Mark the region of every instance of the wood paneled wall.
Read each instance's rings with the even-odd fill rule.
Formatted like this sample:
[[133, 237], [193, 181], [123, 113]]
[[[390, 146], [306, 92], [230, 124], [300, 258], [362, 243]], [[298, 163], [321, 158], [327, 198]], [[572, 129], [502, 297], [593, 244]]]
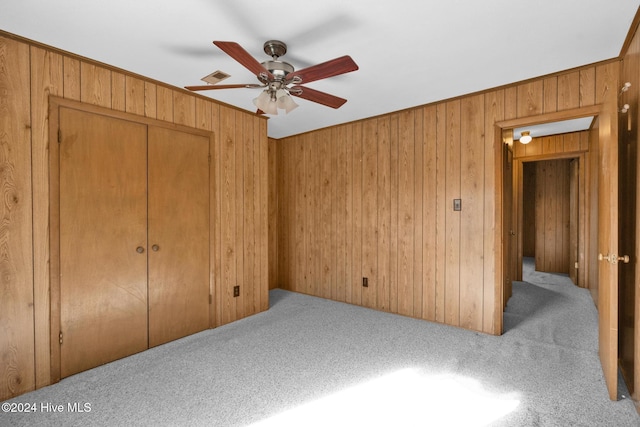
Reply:
[[[53, 95], [132, 114], [211, 131], [215, 136], [211, 163], [213, 180], [210, 191], [212, 203], [211, 252], [212, 326], [224, 324], [268, 308], [268, 145], [265, 119], [187, 92], [101, 64], [0, 32], [0, 166], [4, 197], [0, 209], [4, 224], [0, 229], [1, 258], [0, 265], [0, 401], [50, 383], [49, 229], [48, 118], [49, 95]], [[234, 285], [240, 285], [241, 297], [233, 298], [232, 291]]]
[[535, 220], [536, 224], [535, 255], [535, 266], [537, 271], [560, 273], [569, 273], [570, 248], [570, 199], [569, 160], [548, 160], [535, 162], [536, 171], [535, 194]]
[[[500, 222], [502, 217], [499, 149], [500, 137], [496, 138], [496, 122], [535, 116], [599, 104], [606, 93], [617, 85], [619, 63], [614, 61], [585, 67], [511, 86], [278, 140], [277, 144], [277, 274], [276, 285], [286, 289], [498, 335], [502, 329], [501, 246]], [[462, 211], [453, 211], [453, 199], [462, 199]], [[368, 287], [362, 287], [362, 277], [368, 277]]]

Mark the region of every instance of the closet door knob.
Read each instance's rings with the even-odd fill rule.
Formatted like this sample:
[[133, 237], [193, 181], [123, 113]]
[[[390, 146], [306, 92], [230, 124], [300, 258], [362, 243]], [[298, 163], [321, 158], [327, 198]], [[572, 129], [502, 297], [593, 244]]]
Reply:
[[152, 246], [152, 250], [157, 252], [159, 249], [159, 245], [155, 244]]
[[139, 246], [136, 248], [136, 252], [141, 254], [142, 253], [144, 252], [144, 248], [141, 246]]

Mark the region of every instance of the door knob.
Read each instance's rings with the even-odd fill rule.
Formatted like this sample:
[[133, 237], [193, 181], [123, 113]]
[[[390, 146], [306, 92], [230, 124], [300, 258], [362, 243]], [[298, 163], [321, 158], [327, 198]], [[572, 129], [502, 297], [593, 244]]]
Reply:
[[141, 254], [142, 253], [144, 252], [144, 248], [141, 246], [139, 246], [136, 248], [136, 252]]
[[159, 249], [159, 245], [155, 244], [152, 246], [152, 250], [157, 252]]
[[611, 263], [612, 264], [618, 264], [619, 260], [626, 264], [627, 263], [629, 263], [630, 259], [628, 255], [620, 256], [616, 254], [611, 254], [607, 255], [599, 254], [598, 256], [598, 260], [601, 261], [605, 260]]

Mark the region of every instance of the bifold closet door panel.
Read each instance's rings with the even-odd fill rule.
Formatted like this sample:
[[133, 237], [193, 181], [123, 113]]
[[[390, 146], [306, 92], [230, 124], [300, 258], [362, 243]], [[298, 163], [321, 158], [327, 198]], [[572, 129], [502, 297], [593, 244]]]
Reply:
[[209, 138], [172, 129], [149, 126], [148, 168], [149, 286], [149, 346], [154, 346], [207, 329], [209, 324]]
[[146, 231], [147, 203], [146, 185], [147, 177], [147, 133], [145, 125], [67, 108], [60, 108], [59, 126], [61, 136], [59, 148], [60, 244], [60, 322], [62, 335], [61, 354], [61, 378], [148, 349], [147, 300], [147, 276]]

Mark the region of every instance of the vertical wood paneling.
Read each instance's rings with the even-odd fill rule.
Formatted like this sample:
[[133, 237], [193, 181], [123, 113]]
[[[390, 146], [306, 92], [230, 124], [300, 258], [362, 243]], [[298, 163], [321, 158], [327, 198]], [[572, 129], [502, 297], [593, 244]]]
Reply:
[[346, 127], [340, 126], [334, 129], [333, 138], [333, 144], [335, 156], [335, 165], [337, 173], [336, 180], [336, 189], [334, 197], [334, 208], [336, 216], [335, 231], [336, 237], [336, 284], [335, 299], [342, 302], [346, 301], [346, 294], [347, 286], [350, 281], [349, 266], [350, 266], [348, 237], [351, 227], [348, 227], [348, 215], [351, 209], [349, 205], [348, 198], [349, 191], [348, 172], [351, 163], [347, 148], [349, 144], [344, 144]]
[[558, 111], [560, 111], [580, 107], [580, 71], [575, 71], [575, 72], [563, 74], [558, 77]]
[[390, 132], [390, 205], [390, 238], [389, 254], [390, 302], [389, 301], [390, 312], [398, 313], [398, 284], [399, 274], [398, 251], [398, 218], [399, 212], [398, 208], [399, 194], [399, 114], [393, 114], [389, 116], [390, 122], [389, 126]]
[[82, 61], [80, 66], [81, 74], [81, 101], [87, 103], [109, 108], [111, 107], [111, 71], [93, 64]]
[[196, 127], [196, 113], [195, 115], [196, 107], [196, 98], [188, 94], [176, 91], [173, 91], [173, 123], [179, 124], [191, 127]]
[[353, 173], [353, 217], [352, 217], [354, 229], [353, 238], [353, 255], [352, 262], [353, 276], [350, 284], [352, 297], [350, 302], [358, 305], [362, 305], [362, 255], [363, 227], [364, 219], [362, 206], [363, 198], [363, 176], [364, 172], [363, 157], [363, 137], [362, 124], [358, 122], [351, 126], [352, 133], [353, 149], [352, 155], [353, 161], [352, 167]]
[[259, 142], [254, 133], [254, 125], [252, 120], [243, 120], [242, 127], [242, 145], [244, 160], [242, 164], [243, 174], [242, 184], [243, 196], [242, 204], [243, 232], [242, 239], [243, 257], [245, 265], [238, 270], [244, 273], [243, 283], [241, 289], [241, 293], [244, 297], [244, 311], [238, 314], [238, 318], [258, 312], [260, 294], [250, 284], [259, 279], [260, 269], [260, 260], [255, 238], [256, 230], [260, 224], [257, 216], [260, 200], [257, 186], [260, 178], [259, 171], [259, 166], [255, 159], [257, 155], [259, 160]]
[[0, 398], [10, 398], [35, 388], [34, 355], [34, 300], [32, 227], [31, 148], [30, 144], [32, 124], [30, 117], [30, 57], [29, 46], [9, 39], [0, 39], [0, 174], [2, 194], [0, 208], [2, 227], [0, 231], [0, 300], [1, 325], [0, 344]]
[[157, 118], [157, 85], [150, 82], [145, 82], [145, 96], [144, 100], [145, 112], [145, 116], [151, 118]]
[[[32, 132], [32, 185], [34, 194], [47, 194], [49, 187], [49, 137], [48, 114], [49, 95], [62, 96], [64, 81], [62, 56], [39, 48], [31, 47], [31, 110], [33, 127]], [[49, 384], [51, 376], [50, 351], [50, 312], [49, 281], [50, 274], [49, 265], [49, 198], [33, 197], [33, 246], [34, 278], [34, 323], [39, 326], [35, 330], [35, 365], [36, 389]]]
[[246, 312], [246, 305], [249, 298], [248, 293], [248, 288], [245, 281], [245, 257], [244, 248], [245, 240], [244, 232], [245, 226], [244, 219], [245, 211], [244, 200], [245, 196], [244, 192], [245, 176], [244, 170], [245, 154], [244, 146], [245, 140], [244, 136], [245, 132], [245, 117], [238, 111], [234, 111], [234, 125], [233, 148], [235, 153], [229, 155], [234, 155], [233, 174], [232, 180], [233, 186], [231, 189], [235, 206], [234, 210], [236, 219], [231, 223], [235, 225], [233, 232], [234, 234], [231, 240], [235, 253], [235, 280], [234, 284], [240, 287], [240, 295], [234, 298], [235, 312], [233, 315], [232, 320], [244, 317]]
[[345, 285], [345, 302], [352, 302], [352, 288], [354, 281], [353, 271], [354, 259], [355, 231], [355, 193], [354, 172], [356, 168], [354, 161], [355, 161], [354, 148], [355, 144], [349, 144], [344, 142], [349, 141], [354, 141], [353, 136], [353, 129], [355, 125], [347, 125], [340, 128], [341, 141], [345, 146], [345, 158], [344, 167], [346, 168], [345, 175], [345, 185], [347, 186], [345, 194], [345, 226], [348, 230], [345, 234], [345, 274], [347, 278]]
[[423, 234], [422, 244], [423, 300], [422, 317], [428, 320], [436, 321], [436, 266], [437, 248], [434, 243], [437, 239], [437, 201], [436, 197], [437, 187], [437, 115], [435, 106], [424, 107], [423, 113], [423, 171], [422, 176]]
[[406, 315], [413, 315], [414, 283], [415, 220], [414, 216], [415, 212], [414, 201], [415, 171], [414, 153], [415, 149], [415, 136], [413, 132], [414, 109], [400, 113], [399, 118], [398, 168], [399, 174], [398, 184], [399, 188], [398, 215], [398, 313]]
[[[278, 165], [278, 145], [274, 139], [268, 137], [267, 142], [267, 153], [268, 159], [266, 167], [267, 171], [267, 183], [266, 187], [268, 207], [268, 220], [267, 224], [268, 232], [268, 256], [277, 259], [279, 258], [278, 249], [279, 245], [278, 224], [280, 223], [277, 194], [278, 182], [278, 175], [277, 171]], [[280, 281], [278, 267], [278, 263], [274, 262], [268, 262], [269, 290], [277, 288]]]
[[174, 115], [173, 104], [173, 91], [166, 87], [157, 85], [156, 88], [156, 107], [155, 105], [156, 117], [157, 119], [169, 122], [173, 122]]
[[460, 195], [463, 207], [460, 213], [460, 235], [463, 242], [460, 247], [460, 326], [468, 329], [482, 330], [483, 324], [483, 289], [482, 282], [477, 279], [484, 276], [484, 263], [483, 263], [485, 227], [484, 184], [485, 145], [484, 134], [484, 96], [480, 95], [463, 99], [461, 107], [464, 118], [461, 124], [461, 157], [460, 162], [461, 172]]
[[554, 76], [544, 79], [543, 82], [544, 99], [543, 102], [543, 110], [545, 113], [552, 112], [556, 112], [558, 109], [558, 76]]
[[579, 71], [580, 75], [580, 106], [582, 107], [595, 105], [595, 67], [585, 67]]
[[386, 311], [390, 310], [391, 299], [390, 298], [390, 258], [391, 254], [389, 249], [391, 236], [390, 230], [391, 222], [391, 157], [390, 120], [389, 115], [378, 119], [377, 181], [377, 210], [378, 214], [377, 243], [377, 252], [378, 256], [377, 269], [377, 308]]
[[536, 183], [535, 214], [536, 228], [536, 270], [541, 271], [564, 273], [569, 273], [569, 226], [570, 222], [569, 160], [551, 160], [536, 162]]
[[125, 111], [126, 107], [126, 90], [125, 75], [121, 73], [113, 72], [111, 74], [111, 109], [118, 111]]
[[320, 190], [317, 194], [321, 197], [319, 209], [320, 221], [318, 229], [319, 233], [315, 243], [320, 247], [319, 264], [320, 283], [321, 283], [319, 295], [325, 298], [331, 298], [333, 286], [333, 277], [335, 266], [335, 261], [333, 257], [335, 253], [335, 240], [332, 232], [333, 220], [333, 185], [336, 178], [332, 172], [331, 137], [331, 129], [324, 131], [318, 135], [319, 137], [316, 141], [318, 148], [320, 163]]
[[377, 289], [378, 285], [377, 276], [377, 181], [378, 124], [377, 119], [365, 121], [362, 127], [362, 162], [363, 166], [362, 177], [362, 220], [362, 276], [368, 278], [369, 287], [362, 287], [362, 305], [374, 308], [377, 304]]
[[218, 297], [220, 302], [219, 313], [219, 324], [225, 324], [234, 320], [236, 315], [236, 300], [233, 296], [233, 286], [237, 285], [236, 242], [236, 234], [237, 230], [236, 223], [238, 216], [236, 212], [236, 200], [234, 196], [236, 189], [236, 158], [235, 111], [220, 110], [220, 136], [221, 142], [220, 151], [221, 164], [219, 190], [221, 233], [220, 238], [221, 249], [220, 282], [217, 289]]
[[445, 251], [447, 238], [447, 209], [448, 205], [447, 188], [447, 155], [448, 151], [447, 146], [447, 103], [442, 103], [437, 106], [436, 136], [437, 134], [436, 147], [436, 208], [437, 212], [436, 221], [436, 236], [435, 240], [436, 254], [436, 291], [435, 312], [437, 321], [443, 323], [447, 321], [445, 317], [446, 305], [447, 255]]
[[414, 220], [414, 256], [413, 263], [414, 267], [413, 294], [413, 300], [412, 302], [413, 310], [412, 317], [423, 318], [423, 230], [423, 222], [424, 216], [422, 195], [424, 191], [423, 186], [423, 149], [423, 139], [424, 135], [423, 126], [423, 116], [422, 109], [416, 109], [414, 112], [414, 120], [413, 124], [414, 130], [414, 192], [413, 196], [414, 204], [414, 212], [413, 216]]
[[125, 100], [126, 105], [125, 110], [129, 113], [144, 116], [145, 114], [145, 84], [144, 80], [127, 75], [125, 78]]
[[501, 298], [501, 287], [493, 285], [501, 282], [502, 272], [496, 271], [496, 259], [502, 260], [501, 245], [501, 228], [498, 224], [501, 218], [496, 211], [496, 206], [502, 203], [497, 188], [502, 186], [502, 182], [498, 179], [502, 172], [501, 154], [503, 147], [502, 138], [494, 124], [504, 118], [504, 91], [500, 90], [485, 94], [485, 102], [484, 181], [485, 188], [484, 193], [484, 242], [483, 257], [484, 261], [483, 290], [483, 332], [498, 334], [502, 333], [502, 310], [495, 310], [497, 303]]
[[256, 213], [259, 220], [260, 226], [256, 232], [257, 247], [260, 252], [260, 260], [261, 264], [260, 273], [255, 282], [248, 285], [256, 288], [260, 295], [260, 300], [259, 311], [264, 311], [269, 309], [269, 284], [273, 277], [270, 261], [269, 246], [269, 219], [268, 212], [270, 211], [269, 188], [269, 175], [267, 125], [267, 121], [256, 117], [252, 117], [256, 134], [259, 141], [260, 153], [258, 161], [258, 165], [260, 172], [259, 180], [260, 206]]
[[543, 110], [543, 104], [544, 84], [542, 80], [537, 80], [531, 82], [522, 84], [517, 87], [517, 117], [525, 117], [535, 115], [542, 114]]
[[461, 221], [460, 212], [453, 211], [453, 200], [460, 198], [461, 175], [459, 172], [461, 167], [460, 163], [461, 157], [461, 113], [460, 106], [461, 102], [458, 100], [447, 103], [446, 130], [446, 165], [447, 175], [445, 204], [441, 207], [446, 210], [445, 230], [446, 236], [446, 244], [444, 251], [446, 259], [445, 272], [445, 320], [447, 324], [458, 326], [460, 322], [460, 250], [461, 240], [460, 227]]
[[81, 81], [80, 60], [65, 56], [63, 59], [64, 85], [63, 93], [65, 98], [79, 101], [81, 98]]

